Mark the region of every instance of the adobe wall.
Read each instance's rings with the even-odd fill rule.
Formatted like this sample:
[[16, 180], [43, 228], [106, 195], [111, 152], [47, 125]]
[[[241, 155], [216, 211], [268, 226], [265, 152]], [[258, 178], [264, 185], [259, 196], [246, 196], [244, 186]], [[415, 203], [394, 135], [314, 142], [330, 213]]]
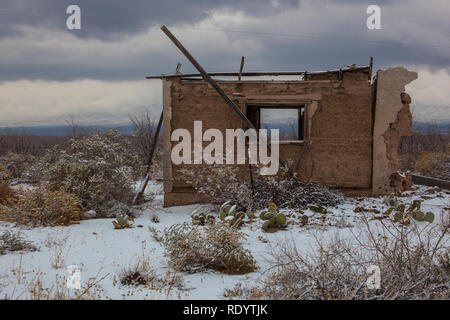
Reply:
[[409, 95], [404, 92], [405, 85], [417, 79], [417, 72], [411, 72], [402, 67], [397, 67], [384, 70], [377, 71], [376, 90], [375, 121], [374, 122], [373, 166], [372, 193], [376, 195], [388, 194], [393, 191], [390, 182], [390, 178], [391, 174], [397, 171], [397, 147], [401, 136], [410, 136], [412, 133], [412, 118], [409, 106], [411, 99]]
[[[372, 182], [372, 114], [371, 87], [366, 73], [353, 73], [344, 73], [343, 80], [323, 79], [323, 75], [315, 77], [309, 74], [307, 81], [266, 81], [220, 82], [220, 87], [244, 110], [245, 103], [267, 99], [308, 103], [310, 122], [309, 138], [311, 142], [297, 171], [301, 179], [323, 183], [330, 186], [361, 189], [371, 188]], [[242, 128], [242, 121], [207, 83], [200, 81], [182, 81], [177, 78], [163, 79], [164, 126], [164, 149], [165, 153], [164, 170], [164, 188], [165, 194], [164, 205], [168, 206], [207, 201], [191, 190], [180, 174], [180, 168], [202, 166], [206, 165], [173, 165], [170, 160], [170, 150], [176, 143], [170, 141], [170, 133], [177, 128], [187, 128], [193, 137], [193, 120], [203, 120], [203, 131], [209, 128], [216, 128], [220, 130]], [[304, 145], [300, 144], [280, 144], [280, 154], [283, 159], [295, 163]], [[249, 179], [248, 165], [242, 165], [241, 179]]]

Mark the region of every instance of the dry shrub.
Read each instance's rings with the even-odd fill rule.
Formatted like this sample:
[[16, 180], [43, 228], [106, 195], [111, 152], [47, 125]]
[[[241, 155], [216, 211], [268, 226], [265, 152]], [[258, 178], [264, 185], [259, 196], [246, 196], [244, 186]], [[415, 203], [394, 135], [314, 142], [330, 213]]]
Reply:
[[0, 255], [6, 254], [7, 252], [22, 251], [37, 251], [38, 249], [30, 242], [24, 239], [23, 235], [19, 232], [14, 233], [9, 231], [5, 231], [4, 233], [0, 235]]
[[189, 169], [181, 169], [182, 174], [184, 179], [194, 187], [196, 191], [202, 194], [209, 199], [213, 203], [219, 205], [227, 201], [237, 205], [239, 209], [259, 209], [267, 207], [271, 201], [281, 208], [300, 208], [305, 209], [309, 204], [320, 205], [325, 207], [334, 206], [342, 202], [343, 198], [338, 192], [314, 183], [302, 182], [298, 178], [290, 176], [286, 168], [282, 167], [277, 175], [274, 176], [255, 174], [259, 167], [253, 168], [253, 183], [250, 181], [243, 181], [239, 176], [239, 167], [230, 165], [208, 165], [197, 170]]
[[15, 202], [17, 200], [17, 196], [16, 192], [7, 185], [0, 183], [0, 206], [12, 206]]
[[75, 195], [81, 200], [84, 207], [95, 210], [100, 215], [105, 214], [109, 207], [107, 203], [113, 200], [130, 203], [134, 194], [134, 182], [141, 174], [141, 167], [138, 157], [133, 151], [129, 140], [116, 130], [110, 130], [103, 133], [97, 132], [71, 139], [72, 152], [67, 152], [56, 147], [48, 151], [30, 171], [30, 175], [35, 175], [43, 182], [47, 183], [51, 190], [63, 189], [67, 192]]
[[36, 226], [44, 226], [67, 225], [71, 224], [81, 219], [82, 215], [82, 211], [80, 203], [74, 196], [61, 189], [56, 191], [51, 190], [39, 184], [36, 188], [26, 190], [20, 189], [20, 195], [13, 207], [0, 206], [0, 217], [4, 220], [14, 222], [21, 225]]
[[9, 185], [11, 181], [12, 177], [10, 172], [9, 171], [9, 170], [2, 166], [0, 166], [0, 184]]
[[152, 149], [155, 147], [151, 168], [151, 174], [154, 175], [161, 176], [162, 172], [162, 154], [161, 150], [162, 144], [162, 139], [155, 140], [155, 135], [158, 123], [158, 119], [153, 116], [150, 110], [146, 110], [138, 115], [130, 116], [130, 121], [134, 131], [130, 138], [133, 146], [141, 161], [142, 165], [148, 166], [149, 158]]
[[432, 169], [438, 165], [438, 156], [436, 153], [426, 152], [422, 152], [416, 160], [416, 162], [415, 166], [417, 170], [423, 174], [428, 175], [431, 173]]
[[[447, 216], [440, 225], [430, 229], [415, 225], [408, 228], [382, 222], [381, 227], [376, 229], [364, 220], [366, 228], [361, 234], [354, 234], [354, 239], [343, 239], [339, 238], [324, 240], [316, 237], [316, 248], [307, 252], [301, 252], [296, 246], [294, 241], [280, 244], [272, 249], [273, 265], [260, 285], [246, 287], [239, 285], [230, 290], [226, 290], [224, 294], [229, 297], [237, 297], [251, 299], [317, 299], [321, 300], [332, 299], [367, 299], [371, 300], [380, 299], [448, 299], [450, 284], [450, 268], [448, 246], [445, 242], [449, 224]], [[365, 269], [372, 265], [379, 266], [381, 281], [379, 289], [369, 289], [366, 284], [368, 276]]]
[[256, 269], [256, 263], [250, 252], [244, 248], [241, 240], [245, 238], [243, 233], [224, 224], [210, 224], [201, 228], [185, 223], [174, 225], [164, 231], [162, 239], [162, 243], [169, 258], [169, 265], [176, 270], [184, 271], [192, 273], [210, 269], [222, 272], [228, 274], [244, 274], [252, 272]]
[[69, 140], [67, 136], [44, 135], [38, 135], [28, 134], [25, 132], [17, 132], [11, 131], [4, 134], [0, 134], [0, 156], [4, 155], [10, 152], [17, 154], [30, 154], [34, 156], [42, 156], [46, 151], [49, 148], [56, 145], [60, 145], [62, 147], [68, 147], [68, 140]]
[[8, 170], [1, 166], [0, 167], [0, 206], [9, 206], [13, 205], [16, 200], [17, 196], [15, 190], [11, 189], [9, 185], [11, 180], [11, 176]]
[[434, 153], [424, 152], [416, 159], [415, 164], [415, 169], [423, 175], [427, 175], [448, 180], [450, 180], [450, 148], [449, 151], [445, 153]]
[[25, 281], [23, 291], [15, 290], [11, 293], [2, 295], [2, 299], [9, 300], [91, 300], [108, 299], [104, 296], [104, 292], [100, 284], [100, 283], [110, 275], [108, 274], [101, 277], [98, 272], [94, 277], [90, 277], [87, 281], [83, 281], [82, 287], [78, 290], [74, 290], [67, 286], [67, 279], [65, 276], [55, 275], [55, 279], [51, 283], [49, 287], [44, 284], [45, 273], [33, 270], [30, 274], [31, 279], [26, 279]]
[[156, 279], [156, 277], [154, 269], [146, 265], [140, 261], [133, 265], [126, 268], [122, 269], [119, 275], [119, 280], [122, 285], [134, 286], [145, 285], [151, 286]]
[[29, 181], [29, 179], [26, 175], [28, 168], [34, 164], [37, 158], [29, 154], [20, 154], [9, 152], [1, 157], [0, 158], [0, 165], [7, 169], [10, 173], [11, 177], [20, 181]]
[[403, 157], [403, 159], [399, 161], [399, 168], [404, 171], [409, 170], [425, 176], [429, 176], [446, 180], [450, 180], [450, 143], [446, 152], [423, 152], [418, 155], [409, 154]]

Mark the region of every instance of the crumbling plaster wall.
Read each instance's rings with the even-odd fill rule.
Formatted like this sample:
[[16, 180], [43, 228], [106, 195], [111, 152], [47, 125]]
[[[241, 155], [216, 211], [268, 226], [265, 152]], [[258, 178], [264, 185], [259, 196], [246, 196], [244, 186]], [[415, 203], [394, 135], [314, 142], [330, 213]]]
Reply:
[[417, 78], [417, 72], [411, 72], [402, 67], [397, 67], [384, 70], [377, 71], [376, 89], [375, 116], [373, 139], [373, 162], [372, 193], [376, 195], [391, 193], [392, 189], [390, 185], [390, 178], [391, 174], [397, 171], [397, 147], [401, 136], [409, 136], [412, 132], [412, 118], [409, 106], [411, 99], [404, 91], [406, 85]]
[[[350, 188], [370, 188], [372, 181], [372, 109], [371, 88], [366, 73], [346, 73], [341, 81], [333, 78], [324, 79], [308, 78], [308, 81], [267, 81], [219, 82], [221, 87], [243, 110], [245, 103], [249, 103], [251, 97], [261, 97], [265, 99], [296, 100], [300, 103], [307, 101], [311, 111], [309, 124], [311, 145], [307, 149], [298, 170], [299, 177], [304, 180], [318, 182], [331, 186]], [[171, 80], [164, 80], [164, 142], [165, 158], [164, 165], [165, 193], [164, 206], [171, 206], [206, 201], [199, 195], [193, 192], [183, 180], [179, 170], [188, 165], [172, 165], [170, 158], [170, 149], [177, 143], [169, 141], [171, 132], [178, 128], [188, 129], [193, 137], [193, 120], [203, 120], [203, 131], [209, 128], [217, 128], [223, 132], [227, 129], [241, 128], [242, 124], [240, 119], [207, 83], [194, 81], [185, 82], [175, 78]], [[295, 163], [305, 144], [280, 144], [280, 154], [285, 160]], [[242, 165], [241, 178], [248, 181], [249, 177], [248, 165]], [[234, 94], [238, 93], [239, 98]], [[199, 165], [189, 165], [194, 167]]]

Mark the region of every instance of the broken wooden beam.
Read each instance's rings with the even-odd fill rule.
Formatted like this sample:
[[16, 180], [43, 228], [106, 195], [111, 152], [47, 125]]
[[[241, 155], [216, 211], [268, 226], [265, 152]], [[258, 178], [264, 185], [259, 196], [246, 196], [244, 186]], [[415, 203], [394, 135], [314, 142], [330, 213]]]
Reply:
[[307, 140], [297, 160], [293, 170], [292, 173], [298, 172], [297, 171], [300, 165], [302, 159], [308, 148], [310, 144], [310, 142], [311, 141]]
[[245, 59], [245, 58], [243, 55], [241, 59], [240, 69], [238, 77], [238, 80], [241, 81], [242, 73], [244, 65]]
[[147, 186], [150, 179], [150, 174], [149, 174], [153, 159], [154, 154], [156, 149], [159, 135], [162, 126], [163, 120], [163, 113], [162, 111], [159, 120], [154, 137], [151, 149], [148, 158], [146, 170], [146, 174], [133, 200], [133, 204], [137, 204], [143, 197], [144, 192]]
[[[244, 77], [249, 77], [272, 76], [305, 76], [306, 72], [304, 71], [263, 71], [261, 72], [243, 72], [241, 76]], [[340, 71], [344, 72], [366, 72], [368, 73], [370, 66], [365, 66], [361, 67], [357, 67], [352, 69], [343, 69], [326, 71], [308, 72], [308, 74], [315, 75], [325, 74], [330, 73], [339, 73]], [[198, 73], [192, 73], [190, 74], [167, 74], [148, 76], [144, 77], [147, 79], [160, 79], [178, 77], [182, 76], [187, 78], [190, 77], [198, 77], [202, 75]], [[236, 72], [211, 72], [207, 74], [211, 77], [238, 77], [240, 73]]]
[[177, 65], [175, 74], [179, 75], [183, 74], [180, 72], [181, 65], [183, 65], [179, 62]]
[[418, 184], [433, 187], [438, 187], [444, 189], [450, 190], [450, 181], [446, 180], [429, 177], [412, 174], [412, 181], [414, 184]]
[[[215, 90], [224, 100], [233, 111], [246, 123], [248, 127], [256, 130], [254, 125], [246, 116], [240, 109], [228, 96], [219, 86], [216, 81], [211, 78], [211, 77], [206, 71], [196, 60], [190, 53], [172, 33], [168, 29], [164, 24], [161, 29], [185, 56], [194, 66], [200, 73], [205, 81], [209, 83]], [[279, 163], [285, 167], [285, 168], [289, 169], [287, 164], [278, 154]], [[271, 151], [270, 144], [266, 140], [267, 145], [267, 149]]]

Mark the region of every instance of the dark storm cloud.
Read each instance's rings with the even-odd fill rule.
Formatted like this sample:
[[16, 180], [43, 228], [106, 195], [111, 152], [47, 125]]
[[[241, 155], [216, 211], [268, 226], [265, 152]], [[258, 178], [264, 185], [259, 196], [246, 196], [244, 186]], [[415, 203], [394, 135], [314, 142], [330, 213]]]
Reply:
[[218, 1], [204, 0], [177, 1], [172, 0], [62, 0], [2, 0], [0, 6], [0, 14], [2, 14], [0, 21], [0, 35], [6, 35], [16, 31], [17, 27], [21, 25], [43, 26], [51, 28], [58, 28], [65, 27], [66, 9], [70, 4], [77, 4], [82, 10], [83, 20], [83, 27], [81, 31], [77, 32], [77, 36], [107, 39], [143, 31], [152, 25], [190, 23], [204, 19], [210, 10], [224, 8], [231, 8], [235, 10], [244, 12], [250, 16], [267, 16], [281, 10], [286, 10], [297, 7], [300, 3], [296, 0], [280, 0], [276, 1], [266, 0], [251, 1], [247, 0], [222, 0]]
[[[394, 0], [369, 2], [381, 6], [381, 30], [368, 30], [366, 24], [368, 3], [355, 0], [303, 0], [299, 1], [271, 0], [254, 1], [232, 0], [217, 1], [205, 0], [180, 1], [58, 0], [1, 0], [0, 8], [0, 125], [19, 125], [43, 123], [61, 123], [70, 114], [76, 114], [92, 120], [95, 114], [105, 120], [126, 121], [129, 113], [149, 107], [158, 114], [161, 107], [161, 82], [144, 80], [144, 76], [174, 72], [177, 62], [183, 62], [181, 71], [187, 73], [196, 71], [158, 27], [165, 23], [208, 71], [238, 71], [241, 56], [246, 56], [244, 71], [311, 71], [337, 69], [353, 64], [368, 65], [370, 56], [374, 56], [375, 70], [400, 65], [419, 72], [419, 77], [407, 90], [412, 93], [415, 111], [419, 119], [449, 119], [450, 90], [450, 2], [446, 0]], [[82, 30], [66, 30], [66, 7], [71, 4], [79, 4], [82, 12]], [[434, 109], [426, 105], [433, 100]]]
[[[245, 70], [322, 70], [345, 67], [350, 64], [367, 65], [370, 56], [374, 56], [376, 69], [401, 64], [408, 66], [426, 66], [431, 69], [449, 68], [450, 64], [449, 4], [446, 0], [420, 1], [410, 1], [406, 7], [404, 0], [376, 1], [382, 8], [382, 30], [369, 31], [366, 27], [366, 9], [368, 4], [357, 1], [307, 1], [272, 0], [256, 1], [231, 0], [217, 1], [204, 0], [182, 1], [64, 0], [60, 1], [52, 0], [29, 1], [23, 0], [2, 0], [0, 7], [0, 28], [0, 80], [30, 79], [67, 80], [86, 78], [106, 80], [127, 80], [140, 79], [149, 74], [171, 73], [179, 60], [183, 62], [183, 72], [195, 71], [159, 29], [160, 24], [167, 24], [209, 71], [237, 71], [241, 55], [247, 56]], [[82, 11], [82, 30], [70, 31], [65, 28], [66, 9], [69, 4], [78, 4]], [[29, 15], [25, 17], [14, 15], [22, 14]]]

